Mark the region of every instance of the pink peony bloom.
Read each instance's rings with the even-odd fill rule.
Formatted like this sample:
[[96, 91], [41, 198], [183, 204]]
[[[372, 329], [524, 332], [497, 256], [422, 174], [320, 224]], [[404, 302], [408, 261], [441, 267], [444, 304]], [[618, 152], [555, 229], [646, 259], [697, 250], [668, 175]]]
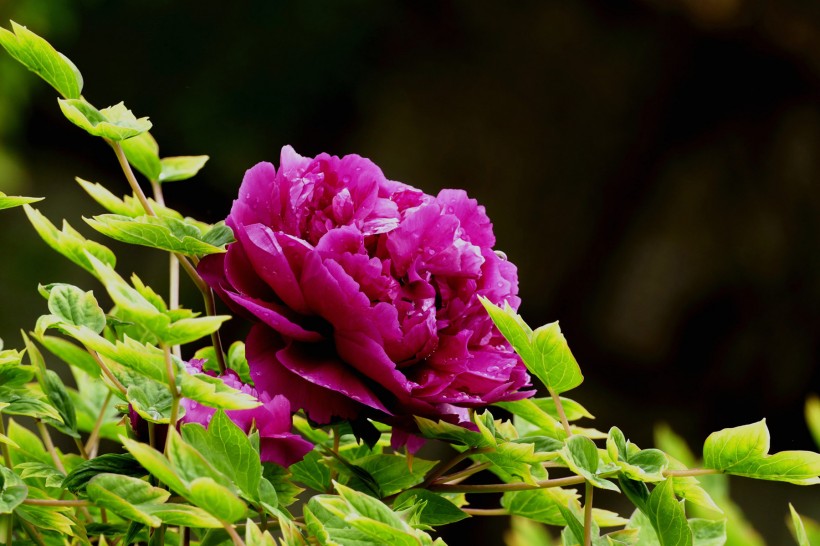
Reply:
[[318, 424], [335, 418], [371, 417], [413, 433], [413, 415], [466, 423], [468, 408], [529, 397], [529, 377], [522, 363], [493, 324], [477, 296], [518, 308], [516, 267], [491, 249], [496, 242], [485, 209], [460, 190], [442, 190], [436, 198], [406, 184], [387, 180], [375, 163], [358, 156], [304, 158], [289, 147], [282, 149], [279, 172], [270, 163], [260, 163], [247, 172], [227, 221], [238, 239], [224, 253], [205, 257], [198, 266], [202, 276], [236, 312], [256, 322], [247, 338], [247, 358], [257, 391], [273, 396], [284, 395]]
[[[288, 466], [302, 459], [314, 447], [311, 443], [299, 436], [291, 433], [292, 423], [290, 402], [283, 396], [276, 395], [272, 397], [266, 393], [258, 393], [256, 389], [244, 384], [236, 373], [229, 369], [220, 378], [229, 386], [259, 399], [262, 405], [256, 408], [243, 410], [227, 410], [226, 415], [245, 432], [249, 433], [254, 424], [259, 433], [260, 441], [260, 457], [263, 462], [271, 462], [284, 466]], [[199, 423], [207, 427], [216, 410], [183, 397], [181, 403], [185, 409], [185, 415], [182, 420], [183, 423]], [[194, 360], [187, 364], [191, 373], [202, 373], [202, 361]]]

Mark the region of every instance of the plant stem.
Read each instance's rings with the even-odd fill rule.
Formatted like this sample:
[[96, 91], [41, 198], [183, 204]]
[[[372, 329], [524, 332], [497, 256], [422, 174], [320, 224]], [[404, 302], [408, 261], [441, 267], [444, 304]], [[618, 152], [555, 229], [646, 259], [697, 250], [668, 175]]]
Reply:
[[36, 425], [47, 450], [50, 454], [56, 468], [65, 475], [67, 473], [57, 453], [48, 430], [44, 423], [38, 419], [36, 421]]
[[[5, 443], [0, 443], [0, 450], [2, 450], [5, 466], [11, 469], [13, 465], [12, 463], [9, 446]], [[2, 413], [0, 413], [0, 435], [6, 436], [6, 432]]]
[[46, 546], [40, 534], [35, 527], [26, 521], [19, 517], [18, 519], [32, 540], [34, 542], [40, 546]]
[[536, 485], [524, 483], [486, 484], [469, 485], [454, 484], [432, 484], [427, 488], [431, 491], [445, 493], [493, 493], [513, 491], [520, 491], [546, 488], [559, 487], [584, 483], [585, 479], [580, 476], [571, 476], [567, 477], [538, 481]]
[[503, 508], [491, 509], [465, 508], [460, 508], [464, 513], [475, 516], [509, 516], [510, 514], [508, 510]]
[[[148, 215], [157, 216], [139, 184], [121, 146], [118, 142], [105, 139], [113, 149], [123, 172], [129, 184]], [[172, 253], [202, 294], [205, 300], [206, 313], [210, 316], [215, 315], [215, 304], [212, 290], [198, 274], [194, 265], [183, 254]], [[217, 331], [211, 335], [221, 373], [225, 372], [225, 364], [221, 346], [221, 340]]]
[[[175, 254], [169, 254], [169, 299], [168, 305], [170, 310], [179, 309], [179, 274], [180, 264]], [[150, 180], [154, 199], [160, 206], [165, 206], [165, 202], [161, 184], [156, 180]], [[172, 352], [176, 357], [181, 358], [181, 349], [179, 345], [172, 346]]]
[[79, 438], [74, 438], [75, 444], [77, 447], [80, 455], [83, 459], [88, 460], [89, 456], [85, 449], [85, 447], [81, 439]]
[[592, 521], [593, 493], [594, 489], [591, 482], [587, 481], [585, 486], [584, 523], [584, 546], [591, 546]]
[[45, 506], [75, 507], [84, 507], [92, 505], [88, 500], [70, 500], [42, 499], [28, 498], [23, 500], [23, 504]]
[[561, 422], [565, 432], [566, 432], [567, 436], [572, 436], [572, 432], [561, 401], [559, 395], [553, 389], [549, 388], [548, 390], [554, 402]]
[[492, 462], [486, 462], [482, 463], [478, 463], [470, 466], [458, 472], [437, 478], [435, 483], [450, 484], [458, 480], [462, 480], [468, 477], [486, 469], [492, 466]]
[[5, 546], [11, 546], [13, 538], [13, 530], [14, 518], [13, 514], [8, 514], [7, 516], [3, 516], [3, 518], [6, 522], [6, 535], [4, 539]]
[[228, 534], [232, 539], [235, 546], [245, 546], [245, 543], [237, 533], [234, 527], [230, 524], [226, 522], [222, 522], [223, 526]]
[[94, 358], [101, 370], [106, 376], [116, 387], [123, 395], [127, 395], [127, 390], [117, 378], [113, 374], [110, 370], [105, 364], [97, 352], [92, 350], [88, 349], [89, 354]]
[[167, 344], [161, 343], [160, 345], [163, 351], [166, 365], [166, 372], [168, 376], [168, 384], [172, 399], [171, 413], [169, 420], [169, 432], [166, 437], [165, 453], [167, 453], [169, 446], [171, 436], [170, 429], [175, 427], [178, 416], [180, 397], [176, 383], [173, 366], [172, 358], [170, 348]]
[[99, 437], [100, 431], [112, 394], [110, 390], [107, 393], [102, 405], [102, 408], [97, 418], [93, 429], [86, 443], [86, 447], [85, 448], [91, 458], [96, 457], [99, 445]]
[[426, 488], [432, 484], [441, 476], [446, 472], [464, 460], [472, 455], [489, 451], [490, 451], [494, 448], [481, 448], [471, 447], [462, 452], [458, 453], [453, 457], [438, 464], [430, 473], [425, 480], [419, 487], [422, 488]]
[[685, 469], [681, 470], [666, 470], [662, 472], [665, 477], [692, 477], [705, 475], [720, 474], [723, 472], [719, 470], [709, 469]]

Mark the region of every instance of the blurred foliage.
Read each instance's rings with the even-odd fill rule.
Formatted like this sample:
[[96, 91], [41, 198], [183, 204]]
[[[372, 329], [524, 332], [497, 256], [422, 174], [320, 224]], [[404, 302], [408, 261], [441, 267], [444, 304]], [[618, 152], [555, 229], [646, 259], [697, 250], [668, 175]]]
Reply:
[[[305, 155], [359, 153], [373, 159], [388, 175], [434, 193], [443, 187], [463, 187], [489, 209], [501, 247], [519, 267], [524, 316], [534, 324], [560, 320], [587, 375], [583, 396], [602, 427], [623, 422], [637, 443], [650, 445], [652, 431], [638, 426], [651, 411], [696, 445], [712, 430], [766, 417], [778, 433], [773, 449], [811, 449], [812, 440], [803, 422], [803, 400], [820, 382], [820, 213], [820, 4], [811, 0], [635, 0], [533, 1], [488, 5], [462, 0], [409, 2], [358, 0], [343, 3], [251, 0], [235, 5], [184, 2], [89, 0], [7, 0], [0, 4], [0, 20], [13, 18], [47, 37], [95, 81], [93, 102], [103, 107], [123, 99], [138, 116], [150, 115], [161, 147], [167, 155], [207, 154], [212, 157], [192, 191], [182, 183], [168, 187], [166, 197], [175, 208], [210, 222], [225, 217], [244, 170], [289, 143]], [[47, 89], [0, 56], [0, 191], [48, 196], [41, 210], [83, 228], [82, 216], [100, 212], [72, 180], [75, 175], [94, 181], [120, 181], [115, 162], [99, 164], [100, 145], [65, 122]], [[17, 331], [45, 309], [35, 285], [51, 281], [60, 258], [47, 251], [19, 213], [0, 216], [0, 244], [16, 258], [0, 265], [0, 333], [9, 347], [20, 346]], [[732, 485], [744, 509], [773, 545], [788, 543], [781, 517], [768, 517], [771, 505], [785, 506], [786, 488], [755, 504], [756, 484]], [[164, 273], [165, 265], [123, 256], [123, 272], [131, 268], [150, 281]], [[792, 498], [806, 516], [820, 520], [817, 498]], [[622, 394], [647, 397], [639, 413], [618, 402]], [[62, 280], [93, 289], [80, 269]], [[459, 532], [478, 540], [488, 535], [465, 526]], [[646, 385], [666, 385], [651, 396]]]

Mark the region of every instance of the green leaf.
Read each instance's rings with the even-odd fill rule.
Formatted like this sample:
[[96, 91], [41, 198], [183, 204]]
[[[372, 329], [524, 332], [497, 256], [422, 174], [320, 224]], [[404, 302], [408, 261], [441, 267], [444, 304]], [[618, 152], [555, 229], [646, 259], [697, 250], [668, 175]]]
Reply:
[[[103, 214], [84, 220], [94, 229], [118, 241], [182, 254], [195, 257], [224, 252], [224, 246], [233, 239], [226, 236], [224, 224], [218, 224], [203, 232], [199, 226], [188, 221], [169, 217], [161, 217], [145, 215], [136, 217], [113, 214]], [[217, 237], [209, 235], [211, 230], [216, 230]]]
[[188, 179], [196, 175], [202, 169], [209, 158], [206, 154], [199, 156], [189, 156], [169, 157], [161, 159], [161, 172], [158, 178], [161, 183]]
[[11, 514], [25, 499], [28, 494], [28, 488], [20, 477], [16, 475], [13, 471], [0, 464], [0, 478], [3, 478], [0, 482], [0, 515], [5, 514]]
[[63, 221], [63, 227], [60, 232], [49, 220], [38, 211], [28, 205], [24, 205], [24, 209], [30, 221], [43, 240], [52, 248], [89, 272], [94, 274], [95, 270], [88, 257], [89, 254], [108, 266], [114, 267], [116, 260], [114, 254], [106, 247], [93, 241], [85, 239], [82, 235], [71, 227], [67, 222]]
[[292, 483], [290, 471], [276, 464], [270, 463], [263, 463], [263, 480], [260, 484], [260, 498], [262, 495], [262, 489], [261, 485], [267, 480], [274, 488], [279, 506], [285, 507], [294, 503], [297, 499], [297, 497], [304, 489]]
[[[106, 188], [100, 184], [87, 181], [77, 177], [75, 179], [82, 188], [99, 204], [109, 212], [115, 214], [132, 217], [138, 217], [144, 215], [146, 212], [140, 200], [132, 195], [128, 195], [121, 199], [112, 193]], [[148, 201], [155, 213], [159, 216], [176, 218], [181, 220], [183, 217], [179, 212], [159, 204], [149, 196]], [[139, 136], [122, 142], [123, 145], [136, 139], [142, 138], [143, 134]]]
[[184, 504], [168, 503], [161, 504], [145, 504], [140, 506], [141, 511], [148, 514], [159, 518], [164, 523], [168, 525], [176, 525], [187, 526], [197, 528], [222, 528], [222, 524], [219, 520], [200, 508]]
[[245, 542], [246, 546], [278, 546], [270, 533], [266, 531], [262, 532], [256, 524], [252, 520], [248, 519], [246, 523], [246, 529]]
[[607, 450], [610, 457], [616, 465], [620, 467], [622, 472], [631, 479], [655, 482], [665, 480], [663, 472], [668, 466], [668, 462], [664, 453], [656, 449], [640, 450], [637, 446], [626, 440], [622, 432], [616, 427], [611, 428], [607, 442]]
[[250, 409], [260, 406], [261, 402], [252, 396], [227, 386], [221, 379], [204, 374], [190, 374], [180, 368], [177, 372], [177, 385], [181, 393], [185, 397], [210, 407], [227, 410], [242, 409]]
[[0, 43], [10, 55], [48, 83], [64, 97], [72, 99], [79, 99], [83, 86], [83, 79], [77, 67], [66, 57], [54, 49], [45, 39], [30, 31], [25, 27], [11, 21], [13, 33], [0, 27]]
[[145, 132], [123, 141], [121, 144], [123, 150], [129, 163], [141, 173], [150, 181], [158, 181], [162, 168], [159, 157], [159, 148], [157, 142], [149, 132]]
[[19, 390], [13, 390], [0, 386], [0, 402], [8, 404], [3, 410], [4, 414], [25, 416], [40, 419], [50, 418], [59, 423], [62, 419], [59, 413], [54, 407], [37, 397], [29, 391]]
[[533, 332], [532, 342], [534, 362], [527, 367], [552, 391], [559, 394], [576, 387], [582, 383], [583, 379], [580, 368], [570, 350], [557, 322], [540, 327]]
[[[387, 496], [409, 488], [422, 482], [426, 474], [435, 466], [436, 462], [413, 457], [412, 464], [403, 456], [396, 454], [373, 454], [353, 461], [355, 466], [365, 471], [378, 485], [381, 496]], [[360, 491], [366, 491], [365, 487], [355, 475], [346, 485]]]
[[120, 440], [124, 446], [137, 460], [140, 464], [154, 476], [177, 493], [181, 495], [187, 494], [188, 490], [186, 485], [175, 472], [168, 460], [163, 454], [146, 444], [140, 443], [122, 436], [121, 435]]
[[46, 464], [35, 461], [18, 463], [14, 468], [17, 473], [25, 480], [34, 479], [43, 479], [46, 488], [55, 487], [60, 487], [65, 477], [63, 473], [58, 470], [51, 464]]
[[222, 411], [218, 410], [211, 418], [207, 430], [197, 423], [187, 424], [182, 427], [182, 435], [185, 441], [201, 453], [207, 454], [209, 462], [232, 481], [236, 485], [246, 498], [257, 501], [262, 473], [262, 468], [258, 453], [254, 449], [247, 435]]
[[146, 471], [131, 454], [118, 454], [110, 453], [101, 455], [81, 463], [72, 469], [64, 479], [61, 486], [73, 493], [83, 492], [91, 479], [98, 475], [105, 473], [121, 475], [137, 478], [145, 475]]
[[[11, 453], [12, 461], [14, 465], [29, 461], [36, 461], [47, 464], [52, 464], [52, 460], [39, 438], [33, 433], [25, 427], [20, 425], [12, 419], [9, 419], [7, 429], [8, 438], [18, 447], [11, 448]], [[3, 413], [7, 413], [4, 408]]]
[[726, 473], [760, 479], [789, 482], [799, 485], [820, 484], [820, 454], [807, 451], [784, 451], [772, 455], [768, 455], [770, 445], [769, 432], [764, 419], [756, 423], [722, 430], [709, 435], [704, 445], [704, 467], [722, 471]]
[[222, 520], [231, 523], [243, 518], [247, 510], [247, 506], [230, 490], [208, 477], [199, 477], [190, 482], [188, 498], [196, 505]]
[[435, 526], [440, 525], [444, 525], [462, 520], [471, 517], [449, 500], [439, 494], [423, 489], [410, 489], [399, 494], [394, 501], [394, 507], [410, 503], [415, 504], [423, 504], [419, 513], [420, 516], [419, 523], [423, 525]]
[[206, 477], [224, 487], [232, 485], [230, 480], [215, 468], [204, 455], [191, 445], [184, 441], [180, 435], [175, 429], [171, 428], [168, 432], [169, 436], [166, 451], [167, 458], [173, 468], [176, 475], [190, 487], [191, 483], [200, 478]]
[[219, 329], [222, 323], [229, 319], [231, 316], [221, 315], [209, 316], [183, 319], [173, 322], [170, 326], [167, 331], [162, 334], [162, 340], [169, 345], [182, 345], [196, 341], [211, 334]]
[[84, 349], [62, 338], [45, 335], [36, 336], [37, 341], [53, 354], [71, 366], [79, 369], [90, 376], [96, 378], [100, 376], [101, 372], [99, 366], [91, 355]]
[[552, 438], [563, 439], [567, 436], [560, 422], [537, 404], [535, 400], [529, 399], [517, 400], [519, 401], [498, 403], [494, 404], [501, 407], [517, 416], [522, 418], [536, 427], [538, 431]]
[[65, 536], [74, 536], [73, 526], [76, 524], [73, 521], [61, 513], [60, 509], [56, 508], [41, 506], [22, 504], [15, 511], [15, 515], [31, 524], [36, 528], [40, 530], [53, 530]]
[[85, 326], [97, 333], [101, 333], [106, 324], [105, 314], [91, 291], [86, 292], [74, 286], [66, 284], [61, 284], [50, 291], [49, 295], [48, 306], [50, 312], [65, 321], [76, 326]]
[[808, 397], [805, 406], [805, 416], [808, 427], [817, 446], [820, 450], [820, 398], [816, 395], [812, 395]]
[[158, 504], [164, 503], [171, 495], [168, 491], [152, 486], [147, 482], [139, 479], [121, 475], [104, 473], [95, 477], [87, 484], [86, 491], [90, 500], [99, 506], [108, 509], [124, 518], [144, 524], [151, 527], [158, 527], [162, 523], [161, 519], [141, 509], [141, 505]]
[[[142, 377], [139, 381], [128, 386], [126, 396], [133, 409], [144, 419], [150, 422], [162, 424], [169, 424], [174, 400], [166, 384]], [[180, 406], [180, 413], [179, 418], [185, 414]]]
[[693, 537], [682, 506], [675, 498], [671, 481], [664, 481], [657, 485], [650, 494], [646, 507], [645, 512], [658, 536], [661, 546], [693, 546]]
[[58, 99], [60, 108], [67, 119], [92, 135], [115, 141], [119, 141], [134, 137], [151, 129], [151, 124], [147, 117], [137, 119], [131, 111], [121, 102], [113, 106], [99, 110], [82, 98], [74, 99]]
[[[17, 196], [9, 196], [2, 192], [0, 192], [0, 210], [11, 208], [42, 200], [44, 198], [37, 198]], [[1, 33], [3, 29], [0, 29]], [[0, 41], [2, 41], [1, 37]]]
[[422, 435], [427, 438], [440, 440], [463, 445], [470, 447], [494, 447], [494, 442], [490, 442], [479, 433], [473, 431], [460, 426], [443, 421], [436, 422], [422, 417], [415, 416], [415, 419]]
[[793, 532], [799, 546], [811, 546], [809, 540], [806, 530], [800, 515], [795, 509], [791, 503], [789, 503], [789, 507], [793, 528]]
[[699, 518], [693, 518], [688, 521], [692, 533], [694, 546], [723, 546], [726, 541], [726, 519], [716, 520], [711, 520]]
[[317, 491], [324, 492], [329, 491], [331, 486], [330, 470], [318, 451], [314, 450], [307, 453], [302, 460], [290, 466], [289, 469], [292, 474], [292, 479]]
[[280, 516], [279, 515], [278, 520], [280, 531], [282, 535], [281, 546], [306, 546], [307, 544], [300, 530], [292, 521]]
[[512, 514], [550, 525], [563, 526], [566, 522], [560, 508], [570, 504], [577, 505], [579, 496], [575, 491], [558, 488], [546, 488], [504, 493], [500, 504]]
[[565, 446], [560, 453], [561, 457], [570, 469], [575, 473], [582, 476], [597, 487], [614, 491], [619, 491], [616, 485], [610, 481], [598, 476], [599, 473], [612, 471], [613, 468], [605, 467], [599, 469], [600, 464], [598, 450], [593, 441], [583, 436], [575, 435], [567, 439]]

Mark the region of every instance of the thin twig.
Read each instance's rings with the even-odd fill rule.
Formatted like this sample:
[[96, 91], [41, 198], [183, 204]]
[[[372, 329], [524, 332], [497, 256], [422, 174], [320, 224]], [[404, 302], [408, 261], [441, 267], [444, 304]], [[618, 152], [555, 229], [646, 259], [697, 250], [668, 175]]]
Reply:
[[83, 507], [92, 506], [92, 503], [86, 500], [72, 500], [68, 499], [64, 500], [28, 498], [23, 500], [23, 504], [46, 506], [76, 507]]
[[81, 438], [74, 438], [75, 444], [77, 447], [80, 455], [83, 459], [87, 460], [89, 459], [89, 455], [86, 450]]
[[96, 457], [99, 445], [99, 438], [100, 432], [111, 397], [113, 394], [109, 389], [103, 402], [102, 407], [89, 437], [86, 443], [86, 450], [91, 458]]
[[46, 546], [39, 532], [35, 527], [26, 521], [19, 517], [18, 520], [24, 528], [29, 535], [33, 542], [34, 542], [40, 546]]
[[238, 535], [236, 531], [232, 525], [226, 522], [222, 522], [223, 526], [228, 534], [232, 539], [235, 546], [245, 546], [245, 544], [241, 537]]
[[584, 511], [584, 546], [591, 546], [591, 536], [593, 519], [592, 518], [593, 494], [594, 489], [591, 482], [587, 481], [585, 486]]
[[135, 194], [142, 205], [147, 214], [153, 216], [157, 216], [150, 203], [144, 193], [138, 182], [119, 142], [106, 139], [108, 143], [112, 147], [124, 174], [132, 190]]
[[557, 412], [565, 432], [566, 432], [567, 436], [572, 436], [572, 432], [561, 401], [559, 395], [552, 388], [547, 388], [555, 404]]
[[458, 472], [440, 477], [435, 480], [436, 483], [449, 484], [453, 484], [488, 468], [492, 466], [492, 462], [486, 462], [482, 463], [477, 463], [466, 468]]
[[437, 479], [462, 461], [473, 455], [490, 451], [491, 451], [495, 448], [485, 447], [483, 448], [471, 447], [462, 452], [458, 453], [450, 459], [440, 462], [430, 473], [419, 487], [423, 489], [434, 483]]
[[510, 512], [506, 509], [502, 508], [492, 509], [464, 508], [461, 508], [462, 511], [467, 514], [473, 516], [509, 516]]
[[706, 475], [719, 474], [723, 471], [712, 469], [683, 469], [681, 470], [666, 470], [662, 472], [665, 477], [690, 477]]
[[102, 359], [96, 351], [88, 349], [88, 353], [92, 356], [97, 363], [101, 370], [106, 376], [124, 396], [127, 394], [127, 390], [123, 384], [119, 381], [105, 364]]
[[67, 474], [62, 462], [57, 453], [49, 432], [46, 426], [41, 420], [37, 419], [36, 424], [38, 430], [47, 450], [50, 454], [55, 467], [64, 474]]
[[536, 482], [536, 485], [525, 483], [484, 484], [466, 485], [458, 484], [454, 485], [444, 484], [432, 484], [427, 488], [431, 491], [445, 493], [493, 493], [513, 491], [519, 491], [548, 488], [559, 487], [584, 483], [585, 479], [580, 476], [570, 476], [568, 477], [544, 480]]

